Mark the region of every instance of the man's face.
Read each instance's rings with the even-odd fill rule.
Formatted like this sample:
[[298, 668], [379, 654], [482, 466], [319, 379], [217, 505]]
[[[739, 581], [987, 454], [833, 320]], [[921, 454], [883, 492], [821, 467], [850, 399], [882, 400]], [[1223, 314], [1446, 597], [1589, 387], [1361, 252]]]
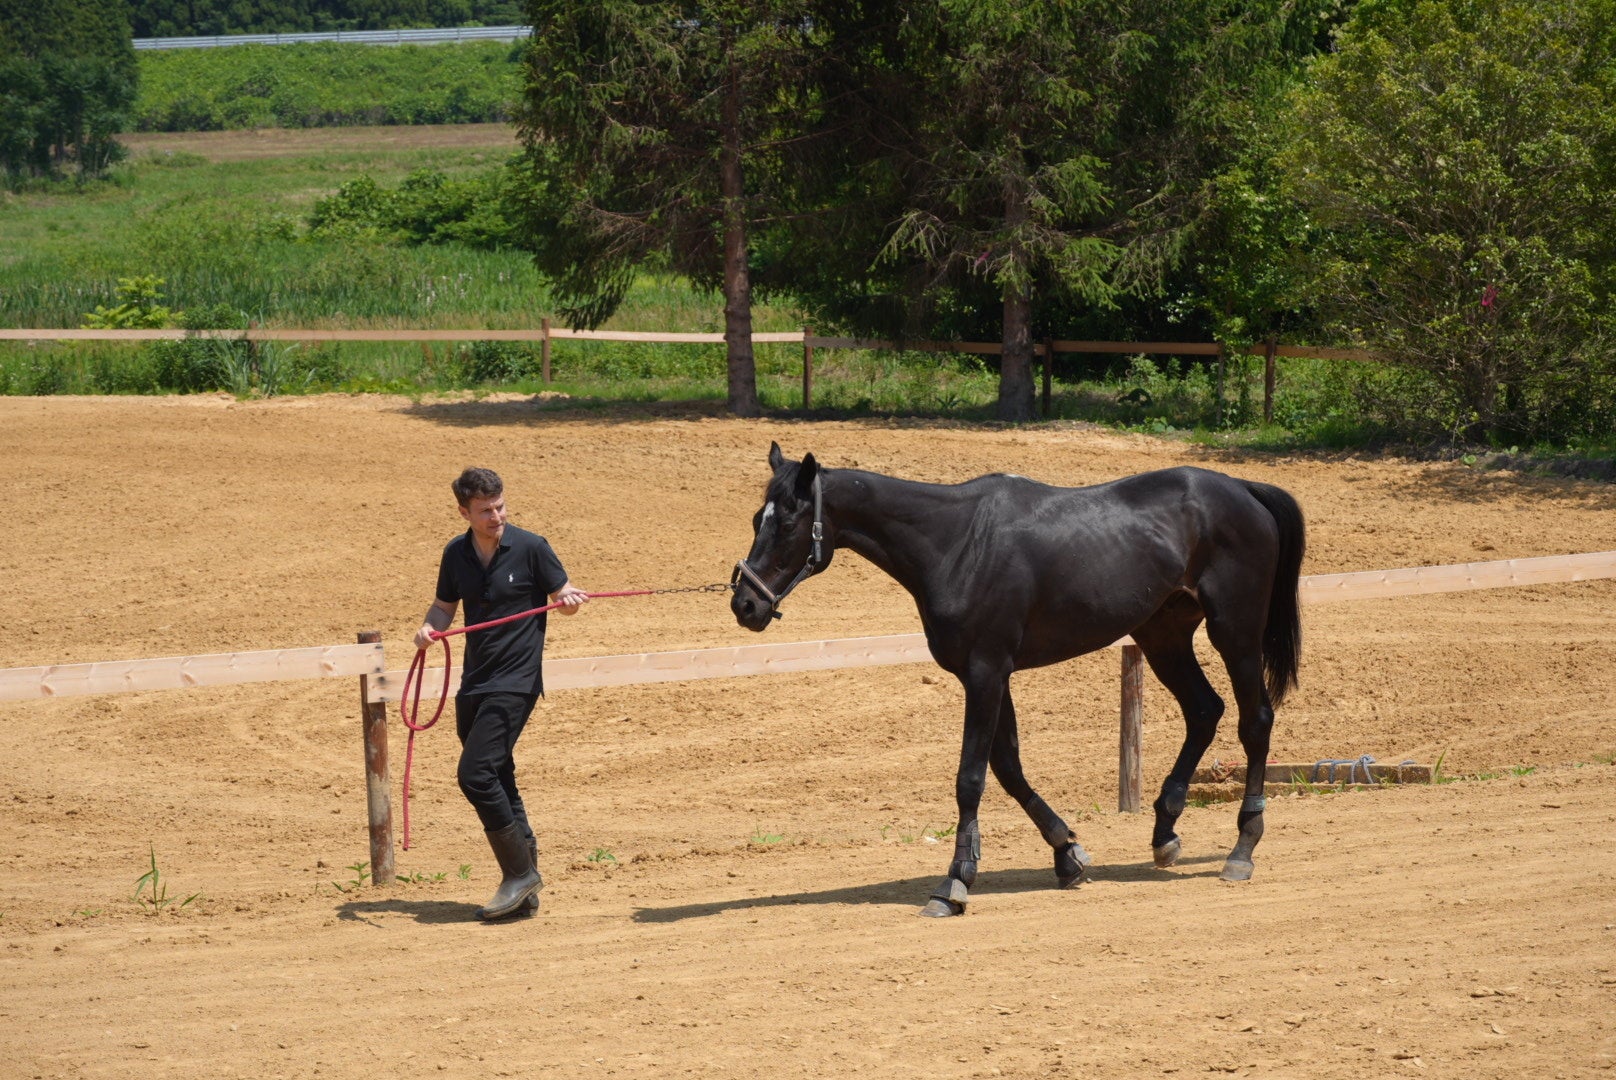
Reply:
[[468, 521], [474, 534], [487, 542], [498, 542], [506, 522], [506, 507], [503, 495], [491, 498], [472, 497], [468, 505], [458, 506], [461, 516]]

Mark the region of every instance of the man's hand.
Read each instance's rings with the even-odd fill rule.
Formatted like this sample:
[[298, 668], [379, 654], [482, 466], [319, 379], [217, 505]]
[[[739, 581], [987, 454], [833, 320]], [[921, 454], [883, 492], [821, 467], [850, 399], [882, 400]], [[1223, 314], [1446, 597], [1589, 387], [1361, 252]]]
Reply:
[[560, 613], [569, 615], [576, 614], [581, 605], [588, 602], [589, 598], [587, 593], [568, 582], [555, 592], [551, 593], [549, 598], [552, 603], [557, 603], [565, 605], [558, 609]]
[[425, 614], [423, 623], [414, 636], [414, 644], [418, 650], [426, 650], [435, 640], [432, 635], [435, 631], [440, 633], [452, 625], [459, 603], [449, 604], [436, 598]]

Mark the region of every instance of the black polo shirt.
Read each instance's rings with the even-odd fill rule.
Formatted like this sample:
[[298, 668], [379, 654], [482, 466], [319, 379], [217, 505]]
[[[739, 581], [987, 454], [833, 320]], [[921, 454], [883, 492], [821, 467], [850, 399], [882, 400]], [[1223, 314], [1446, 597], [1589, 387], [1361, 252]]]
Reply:
[[[569, 578], [547, 541], [543, 537], [506, 523], [498, 549], [486, 569], [478, 556], [470, 530], [449, 542], [443, 552], [436, 591], [437, 599], [446, 603], [463, 603], [465, 626], [497, 619], [549, 604], [549, 595], [562, 587]], [[542, 695], [542, 653], [548, 615], [542, 614], [465, 635], [464, 661], [459, 695], [501, 692]]]

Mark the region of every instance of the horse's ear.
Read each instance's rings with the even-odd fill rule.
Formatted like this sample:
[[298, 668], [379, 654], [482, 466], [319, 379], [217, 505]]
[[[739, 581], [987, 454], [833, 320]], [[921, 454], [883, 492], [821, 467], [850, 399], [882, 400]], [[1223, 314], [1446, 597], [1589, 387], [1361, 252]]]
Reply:
[[794, 493], [798, 499], [806, 501], [812, 495], [812, 485], [820, 470], [817, 462], [812, 453], [807, 453], [803, 460], [795, 482]]
[[768, 463], [772, 471], [778, 471], [784, 463], [784, 456], [777, 442], [771, 441], [771, 444], [768, 455]]

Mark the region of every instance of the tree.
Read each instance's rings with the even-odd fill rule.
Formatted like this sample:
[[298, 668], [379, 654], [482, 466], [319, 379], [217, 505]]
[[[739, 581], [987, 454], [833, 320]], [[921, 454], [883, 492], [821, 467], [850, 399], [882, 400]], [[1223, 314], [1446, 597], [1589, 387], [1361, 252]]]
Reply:
[[525, 90], [516, 117], [529, 168], [529, 186], [519, 201], [525, 239], [567, 319], [587, 327], [598, 326], [618, 308], [638, 266], [655, 257], [723, 295], [728, 363], [728, 405], [739, 416], [759, 415], [751, 337], [750, 233], [759, 218], [770, 213], [783, 162], [803, 148], [792, 141], [808, 96], [803, 88], [814, 52], [815, 23], [800, 0], [727, 0], [698, 4], [617, 0], [530, 0], [527, 11], [535, 32], [525, 60]]
[[10, 175], [52, 175], [72, 164], [83, 177], [103, 173], [121, 152], [113, 137], [123, 128], [126, 112], [134, 100], [137, 72], [125, 0], [0, 0], [0, 165]]
[[[880, 164], [862, 162], [861, 175], [893, 186], [888, 196], [868, 199], [869, 207], [898, 209], [883, 225], [879, 247], [864, 250], [863, 286], [898, 293], [913, 330], [922, 331], [960, 321], [961, 312], [997, 304], [1002, 342], [999, 417], [1017, 422], [1035, 416], [1032, 360], [1038, 307], [1059, 304], [1103, 310], [1123, 297], [1156, 294], [1181, 257], [1204, 202], [1206, 179], [1231, 156], [1231, 126], [1268, 71], [1314, 49], [1318, 24], [1339, 5], [1332, 0], [1230, 4], [1215, 0], [896, 0], [886, 5], [901, 48], [872, 50], [854, 64], [863, 83], [884, 86], [871, 119], [894, 130], [878, 140]], [[845, 300], [860, 272], [851, 268], [808, 284], [808, 296]], [[858, 50], [860, 41], [833, 34], [834, 47]]]
[[1297, 95], [1287, 131], [1289, 147], [1277, 156], [1290, 190], [1325, 232], [1316, 259], [1316, 291], [1337, 327], [1394, 362], [1429, 373], [1445, 393], [1443, 423], [1451, 435], [1509, 440], [1578, 433], [1613, 415], [1609, 304], [1616, 265], [1608, 216], [1616, 188], [1616, 69], [1613, 65], [1613, 8], [1607, 0], [1366, 0], [1341, 38], [1339, 51], [1317, 62], [1309, 87]]

